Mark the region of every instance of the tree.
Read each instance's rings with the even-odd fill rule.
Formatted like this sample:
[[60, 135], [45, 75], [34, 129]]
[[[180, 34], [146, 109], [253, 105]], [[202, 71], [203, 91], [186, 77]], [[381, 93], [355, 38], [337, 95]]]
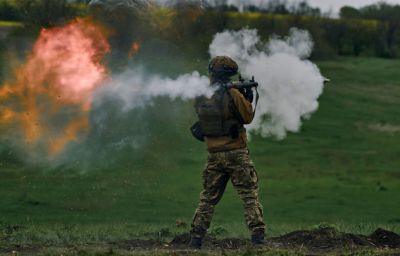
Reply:
[[383, 40], [381, 40], [381, 45], [377, 45], [377, 50], [381, 51], [381, 55], [388, 57], [395, 57], [398, 55], [400, 40], [400, 5], [392, 5], [382, 2], [380, 3], [371, 5], [364, 7], [360, 9], [361, 17], [365, 19], [370, 19], [379, 20], [381, 23], [379, 31]]
[[267, 8], [268, 12], [274, 13], [277, 14], [289, 14], [289, 9], [288, 11], [287, 5], [288, 5], [286, 0], [270, 0], [267, 5]]
[[307, 1], [302, 1], [297, 4], [294, 4], [291, 9], [291, 13], [296, 15], [303, 16], [321, 16], [321, 11], [319, 8], [315, 8], [309, 5]]
[[2, 0], [1, 2], [0, 0], [0, 18], [1, 20], [14, 21], [20, 20], [20, 16], [17, 9], [15, 4], [9, 1]]
[[343, 19], [354, 19], [361, 18], [361, 12], [357, 9], [353, 7], [349, 6], [343, 6], [340, 10], [339, 16]]
[[66, 20], [70, 18], [75, 14], [73, 10], [66, 0], [19, 0], [17, 7], [20, 13], [21, 18], [24, 23], [29, 26], [38, 27], [48, 27], [56, 25], [62, 23]]

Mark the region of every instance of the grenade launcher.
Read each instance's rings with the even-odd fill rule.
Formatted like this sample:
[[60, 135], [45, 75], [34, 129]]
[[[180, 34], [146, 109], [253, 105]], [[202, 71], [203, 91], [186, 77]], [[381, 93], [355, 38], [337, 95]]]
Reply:
[[[229, 88], [242, 89], [246, 89], [255, 87], [257, 90], [258, 84], [259, 86], [258, 82], [255, 81], [254, 76], [253, 76], [251, 80], [247, 81], [245, 81], [239, 74], [239, 81], [235, 81], [231, 82], [225, 84], [226, 88], [231, 89]], [[331, 81], [329, 78], [323, 77], [323, 83], [326, 84], [330, 83]]]
[[230, 82], [224, 85], [229, 89], [231, 88], [240, 89], [246, 89], [253, 88], [253, 87], [257, 88], [259, 84], [255, 80], [253, 75], [252, 80], [246, 81], [239, 75], [239, 81], [236, 81]]

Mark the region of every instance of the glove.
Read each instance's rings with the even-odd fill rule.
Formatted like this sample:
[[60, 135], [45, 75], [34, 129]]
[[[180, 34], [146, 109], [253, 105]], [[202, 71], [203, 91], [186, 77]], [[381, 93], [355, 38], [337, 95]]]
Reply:
[[244, 92], [243, 94], [246, 99], [251, 103], [253, 102], [254, 98], [254, 94], [252, 88], [247, 88], [243, 90], [245, 91]]

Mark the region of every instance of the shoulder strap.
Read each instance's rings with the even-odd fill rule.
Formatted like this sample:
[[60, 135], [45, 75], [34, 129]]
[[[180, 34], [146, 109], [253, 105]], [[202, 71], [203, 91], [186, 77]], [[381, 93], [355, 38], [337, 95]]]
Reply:
[[256, 94], [255, 105], [253, 112], [253, 118], [254, 118], [256, 111], [258, 103], [259, 97], [259, 93], [257, 89], [257, 87], [255, 87]]

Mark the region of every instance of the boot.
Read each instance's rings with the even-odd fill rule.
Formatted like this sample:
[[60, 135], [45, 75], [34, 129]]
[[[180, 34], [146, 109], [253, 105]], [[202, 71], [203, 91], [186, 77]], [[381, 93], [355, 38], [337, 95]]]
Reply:
[[265, 245], [266, 243], [264, 236], [264, 231], [260, 232], [257, 232], [252, 234], [251, 239], [252, 244], [255, 245]]
[[201, 249], [202, 243], [202, 238], [195, 237], [191, 237], [189, 244], [189, 248], [194, 249]]

